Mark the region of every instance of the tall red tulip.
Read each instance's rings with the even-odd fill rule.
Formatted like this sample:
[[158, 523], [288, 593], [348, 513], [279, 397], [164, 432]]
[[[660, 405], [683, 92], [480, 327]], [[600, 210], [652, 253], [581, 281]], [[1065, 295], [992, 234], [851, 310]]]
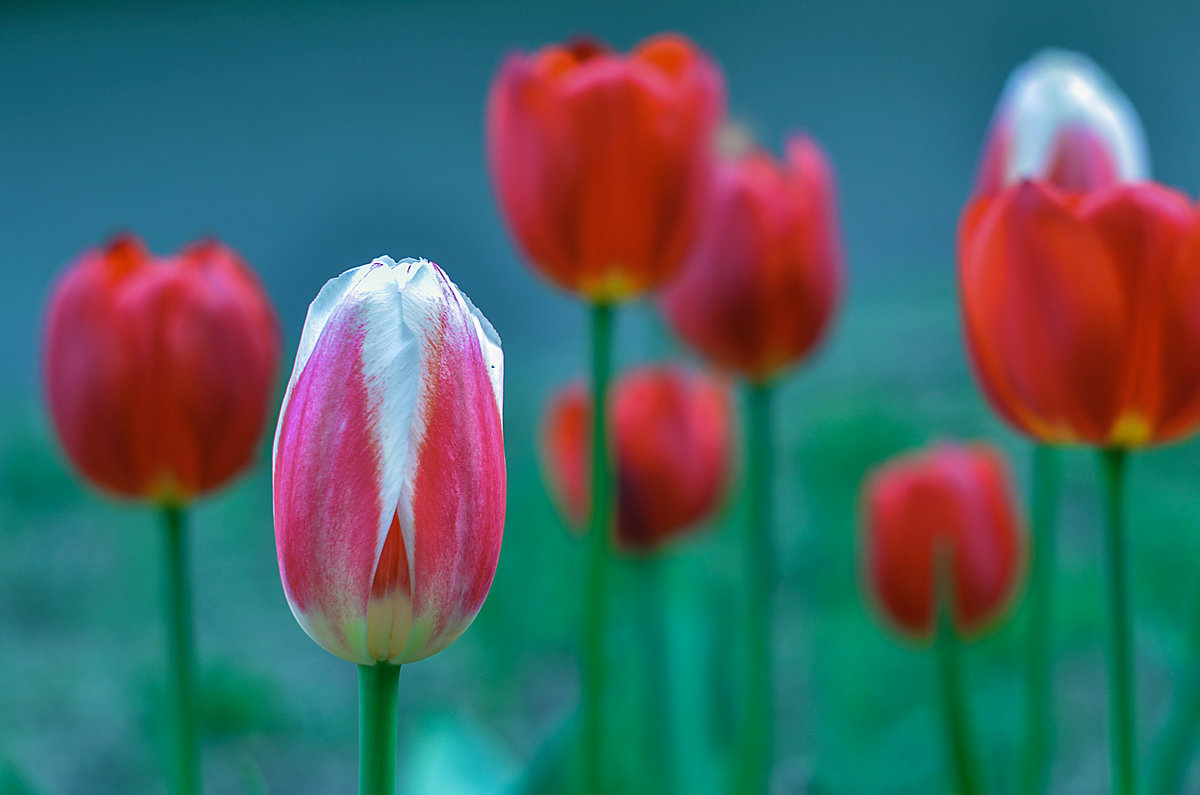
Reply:
[[67, 455], [92, 483], [115, 494], [170, 503], [182, 502], [222, 486], [251, 461], [264, 424], [278, 363], [278, 330], [272, 307], [256, 277], [232, 250], [214, 241], [195, 243], [173, 256], [155, 257], [134, 237], [126, 236], [82, 255], [58, 281], [51, 296], [45, 329], [44, 378], [51, 417]]
[[1006, 611], [1020, 581], [1025, 555], [1019, 513], [1015, 507], [1007, 469], [1000, 455], [986, 446], [941, 445], [919, 453], [895, 458], [873, 473], [866, 486], [866, 523], [863, 544], [866, 583], [874, 602], [892, 625], [909, 637], [924, 639], [932, 636], [937, 620], [937, 566], [941, 557], [949, 564], [950, 617], [958, 636], [974, 635]]
[[1194, 433], [1200, 422], [1200, 247], [1195, 207], [1183, 195], [1154, 183], [1119, 184], [1083, 195], [1064, 193], [1044, 183], [1022, 182], [973, 203], [964, 214], [960, 230], [959, 276], [966, 337], [975, 371], [992, 405], [1017, 429], [1044, 442], [1079, 442], [1105, 447], [1133, 447], [1175, 440]]
[[311, 304], [280, 413], [273, 458], [275, 524], [280, 570], [287, 600], [303, 629], [329, 652], [360, 665], [399, 664], [422, 659], [446, 647], [466, 629], [482, 605], [495, 573], [503, 531], [506, 479], [501, 416], [503, 361], [499, 338], [486, 319], [435, 264], [422, 260], [393, 261], [383, 257], [328, 282]]
[[[702, 375], [673, 367], [645, 367], [622, 376], [613, 391], [613, 444], [617, 482], [617, 506], [616, 539], [623, 548], [638, 551], [651, 551], [682, 535], [716, 508], [728, 482], [730, 454], [730, 424], [728, 395], [725, 387]], [[578, 526], [588, 514], [588, 456], [590, 449], [590, 404], [582, 384], [572, 384], [555, 396], [549, 406], [543, 433], [545, 467], [552, 487], [567, 516]]]
[[1149, 172], [1144, 136], [1138, 116], [1130, 101], [1098, 66], [1082, 54], [1048, 49], [1016, 69], [1008, 80], [992, 120], [976, 178], [975, 195], [990, 195], [1021, 179], [1039, 179], [1070, 191], [1088, 191], [1121, 182], [1145, 179]]
[[786, 159], [781, 163], [762, 151], [723, 164], [714, 187], [705, 227], [679, 278], [669, 285], [661, 300], [667, 320], [683, 339], [710, 360], [753, 381], [765, 381], [807, 355], [820, 341], [833, 315], [839, 295], [843, 264], [833, 173], [826, 156], [810, 138], [800, 136], [788, 142]]
[[712, 168], [714, 131], [724, 109], [724, 85], [719, 69], [701, 50], [680, 35], [663, 35], [645, 41], [628, 56], [616, 53], [590, 39], [508, 56], [491, 88], [487, 114], [488, 155], [494, 184], [507, 224], [531, 264], [557, 285], [600, 303], [626, 299], [658, 286], [677, 272], [694, 239]]

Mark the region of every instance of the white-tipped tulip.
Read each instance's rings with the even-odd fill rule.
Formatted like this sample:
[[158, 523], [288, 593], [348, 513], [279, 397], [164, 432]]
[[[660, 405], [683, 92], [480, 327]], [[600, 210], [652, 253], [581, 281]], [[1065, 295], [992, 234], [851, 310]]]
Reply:
[[467, 628], [482, 605], [495, 573], [503, 531], [506, 477], [502, 428], [503, 359], [499, 338], [487, 320], [436, 265], [428, 261], [382, 257], [328, 282], [310, 306], [278, 421], [273, 454], [274, 517], [280, 571], [287, 600], [304, 631], [331, 653], [358, 664], [409, 663], [445, 648]]
[[975, 195], [996, 193], [1006, 185], [1024, 179], [1042, 180], [1071, 191], [1089, 191], [1117, 182], [1147, 179], [1150, 172], [1143, 128], [1131, 102], [1094, 62], [1080, 53], [1047, 49], [1016, 69], [1008, 80], [991, 122], [976, 181]]

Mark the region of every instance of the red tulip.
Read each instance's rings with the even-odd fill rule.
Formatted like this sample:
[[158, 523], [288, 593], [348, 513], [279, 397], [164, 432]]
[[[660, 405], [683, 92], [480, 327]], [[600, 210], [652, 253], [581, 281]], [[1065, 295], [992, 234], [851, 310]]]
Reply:
[[401, 664], [423, 659], [446, 647], [470, 625], [488, 593], [498, 561], [504, 521], [506, 477], [502, 424], [503, 357], [498, 336], [486, 319], [435, 264], [422, 260], [380, 258], [328, 282], [311, 304], [280, 413], [273, 458], [274, 515], [280, 571], [287, 599], [299, 623], [316, 642], [333, 654], [359, 664]]
[[665, 315], [677, 334], [713, 362], [756, 381], [766, 380], [804, 357], [818, 344], [826, 330], [838, 299], [843, 261], [838, 225], [833, 172], [824, 154], [810, 138], [798, 137], [788, 142], [786, 162], [779, 163], [763, 152], [724, 164], [717, 178], [706, 225], [681, 275], [666, 290], [661, 302]]
[[86, 252], [58, 281], [51, 296], [45, 330], [44, 367], [45, 387], [52, 419], [69, 458], [93, 484], [119, 495], [176, 504], [222, 486], [251, 461], [263, 427], [279, 359], [277, 323], [268, 299], [255, 276], [234, 252], [216, 241], [193, 244], [174, 257], [154, 258], [135, 237], [120, 237], [106, 248]]
[[968, 346], [975, 371], [992, 406], [1017, 429], [1044, 442], [1078, 442], [1101, 446], [1131, 447], [1170, 441], [1193, 433], [1200, 422], [1200, 244], [1195, 210], [1185, 196], [1154, 183], [1121, 184], [1082, 195], [1064, 193], [1044, 184], [1023, 182], [975, 202], [965, 212], [960, 226], [959, 265], [962, 310]]
[[1009, 78], [991, 124], [976, 180], [975, 195], [995, 194], [1008, 185], [1026, 178], [1046, 181], [1064, 190], [1087, 191], [1121, 182], [1145, 179], [1149, 172], [1142, 128], [1135, 109], [1105, 73], [1088, 58], [1077, 53], [1049, 50], [1020, 66]]
[[696, 46], [681, 36], [665, 35], [648, 40], [626, 57], [588, 40], [548, 47], [534, 54], [513, 54], [505, 61], [491, 88], [487, 114], [488, 151], [493, 180], [508, 226], [530, 262], [554, 283], [594, 301], [624, 300], [658, 286], [676, 273], [693, 241], [712, 169], [712, 138], [724, 107], [723, 79], [717, 67]]
[[975, 635], [1005, 612], [1020, 581], [1025, 555], [1018, 518], [1005, 465], [999, 453], [983, 445], [965, 446], [941, 445], [916, 454], [898, 457], [879, 468], [866, 484], [866, 529], [863, 543], [867, 586], [880, 611], [902, 633], [919, 640], [931, 637], [937, 621], [938, 566], [949, 564], [944, 585], [952, 598], [950, 617], [959, 636]]
[[[731, 440], [727, 389], [708, 378], [676, 368], [648, 367], [625, 374], [616, 384], [613, 394], [613, 440], [617, 490], [616, 541], [629, 550], [652, 550], [683, 534], [716, 508], [727, 483]], [[543, 436], [547, 477], [568, 518], [578, 525], [586, 518], [589, 507], [590, 404], [582, 386], [574, 383], [556, 396], [550, 404]]]

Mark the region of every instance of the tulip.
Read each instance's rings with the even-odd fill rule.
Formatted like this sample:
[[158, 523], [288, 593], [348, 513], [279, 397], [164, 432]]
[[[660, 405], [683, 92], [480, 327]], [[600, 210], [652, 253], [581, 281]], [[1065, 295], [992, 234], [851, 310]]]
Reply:
[[999, 454], [984, 446], [944, 445], [888, 462], [872, 475], [866, 485], [866, 525], [863, 543], [866, 585], [876, 606], [893, 627], [910, 638], [924, 642], [937, 631], [943, 716], [957, 791], [969, 794], [982, 791], [964, 690], [959, 649], [961, 639], [976, 636], [1007, 612], [1018, 584], [1026, 554], [1005, 464]]
[[866, 486], [867, 518], [864, 545], [866, 580], [875, 603], [886, 618], [902, 634], [921, 641], [933, 636], [937, 619], [938, 559], [945, 555], [950, 620], [956, 636], [976, 636], [1007, 611], [1020, 579], [1024, 557], [1018, 513], [1014, 506], [1008, 473], [1000, 454], [984, 446], [966, 447], [943, 445], [918, 454], [897, 458], [874, 473]]
[[45, 332], [44, 374], [50, 412], [61, 443], [71, 461], [94, 485], [119, 496], [177, 505], [221, 487], [250, 463], [262, 431], [278, 363], [278, 330], [273, 310], [256, 277], [233, 251], [214, 241], [197, 243], [170, 257], [156, 258], [134, 237], [123, 235], [103, 249], [88, 250], [58, 281], [50, 299]]
[[[676, 274], [697, 235], [714, 167], [714, 132], [724, 110], [724, 84], [719, 70], [704, 53], [680, 35], [663, 35], [645, 41], [628, 56], [615, 53], [594, 41], [582, 40], [507, 57], [492, 85], [487, 107], [487, 148], [493, 182], [506, 223], [529, 262], [552, 282], [586, 299], [590, 305], [590, 377], [593, 405], [592, 438], [608, 439], [607, 394], [612, 371], [612, 339], [616, 304], [657, 287]], [[613, 502], [612, 464], [604, 447], [595, 446], [591, 468], [593, 501], [582, 585], [580, 783], [589, 793], [606, 792], [603, 714], [608, 664], [606, 647], [607, 573]]]
[[812, 139], [800, 135], [789, 141], [784, 163], [761, 151], [721, 165], [711, 197], [707, 223], [679, 278], [664, 291], [661, 304], [668, 322], [680, 337], [715, 364], [734, 371], [755, 382], [765, 381], [809, 354], [821, 340], [833, 315], [840, 290], [843, 256], [838, 224], [833, 172], [823, 152]]
[[748, 651], [745, 715], [740, 740], [738, 787], [746, 792], [766, 791], [769, 787], [771, 712], [771, 598], [774, 588], [774, 553], [770, 530], [770, 424], [771, 380], [811, 353], [820, 342], [832, 318], [840, 290], [843, 257], [838, 225], [833, 172], [824, 154], [812, 139], [799, 135], [788, 142], [786, 159], [781, 163], [762, 151], [727, 160], [720, 166], [710, 198], [704, 227], [680, 277], [665, 290], [660, 305], [674, 332], [714, 364], [739, 374], [748, 382], [745, 411], [747, 519], [744, 615], [741, 620]]
[[328, 282], [310, 306], [279, 417], [273, 456], [274, 514], [279, 565], [286, 598], [301, 627], [327, 651], [359, 665], [362, 700], [361, 791], [392, 792], [395, 784], [396, 678], [401, 664], [423, 659], [446, 647], [468, 627], [484, 601], [497, 566], [504, 521], [506, 476], [501, 416], [503, 361], [499, 338], [489, 323], [435, 263], [382, 257]]
[[992, 405], [1014, 428], [1040, 441], [1126, 448], [1169, 442], [1191, 435], [1200, 425], [1200, 328], [1195, 309], [1200, 303], [1200, 251], [1194, 207], [1183, 195], [1152, 182], [1118, 185], [1081, 195], [1064, 193], [1044, 183], [1022, 182], [974, 203], [965, 213], [960, 231], [959, 268], [964, 326], [975, 373]]
[[[729, 409], [726, 388], [706, 377], [674, 367], [647, 367], [625, 374], [613, 388], [613, 443], [617, 484], [617, 519], [614, 529], [617, 545], [634, 552], [650, 552], [679, 538], [716, 509], [728, 479], [730, 451]], [[574, 383], [559, 393], [551, 402], [543, 436], [547, 474], [565, 512], [574, 524], [581, 525], [589, 510], [587, 459], [590, 448], [590, 404], [583, 385]]]
[[618, 54], [593, 41], [584, 40], [508, 56], [491, 88], [487, 113], [488, 153], [493, 180], [508, 226], [530, 263], [556, 284], [594, 301], [625, 300], [662, 284], [677, 272], [692, 243], [712, 169], [712, 140], [725, 105], [721, 72], [704, 53], [682, 36], [663, 35], [645, 41], [629, 55]]
[[115, 495], [152, 501], [162, 507], [165, 533], [166, 612], [175, 715], [174, 792], [191, 794], [202, 790], [194, 698], [194, 649], [186, 552], [185, 503], [224, 485], [252, 461], [263, 426], [278, 362], [278, 331], [274, 312], [256, 277], [234, 252], [216, 241], [198, 242], [169, 257], [155, 257], [133, 236], [119, 236], [105, 248], [87, 251], [62, 275], [53, 289], [47, 314], [44, 355], [45, 388], [52, 420], [67, 456], [91, 483]]
[[1015, 70], [1008, 80], [992, 120], [976, 178], [975, 195], [990, 195], [1023, 178], [1042, 180], [1069, 191], [1090, 191], [1116, 183], [1145, 179], [1149, 172], [1143, 129], [1133, 105], [1098, 66], [1082, 54], [1048, 49]]

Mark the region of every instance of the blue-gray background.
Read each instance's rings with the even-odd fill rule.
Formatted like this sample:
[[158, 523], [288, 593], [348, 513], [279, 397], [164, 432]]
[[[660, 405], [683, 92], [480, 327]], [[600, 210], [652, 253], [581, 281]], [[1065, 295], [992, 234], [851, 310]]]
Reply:
[[[780, 597], [780, 786], [818, 775], [856, 791], [920, 790], [940, 780], [940, 748], [925, 691], [899, 692], [890, 683], [927, 676], [921, 656], [889, 639], [855, 595], [852, 531], [857, 479], [869, 464], [897, 448], [945, 434], [991, 435], [1019, 457], [1025, 450], [978, 402], [957, 336], [953, 267], [954, 229], [992, 106], [1010, 69], [1045, 45], [1082, 49], [1101, 63], [1134, 101], [1146, 125], [1155, 176], [1194, 195], [1200, 185], [1199, 6], [1071, 3], [882, 2], [865, 3], [408, 3], [0, 4], [0, 716], [0, 754], [49, 792], [153, 792], [160, 779], [154, 692], [160, 658], [156, 537], [148, 512], [104, 500], [76, 483], [55, 447], [38, 400], [40, 316], [53, 278], [75, 255], [120, 230], [135, 231], [162, 253], [203, 235], [219, 235], [259, 271], [280, 313], [289, 363], [307, 303], [325, 280], [380, 253], [431, 258], [442, 265], [499, 328], [507, 354], [510, 502], [506, 546], [492, 599], [462, 643], [406, 674], [406, 782], [418, 790], [420, 769], [440, 770], [460, 742], [491, 747], [493, 770], [462, 775], [502, 780], [550, 734], [573, 700], [571, 583], [574, 554], [539, 487], [533, 447], [539, 404], [549, 389], [579, 369], [583, 328], [580, 307], [523, 268], [493, 204], [483, 151], [483, 107], [490, 78], [504, 53], [588, 32], [624, 49], [657, 30], [678, 30], [696, 39], [726, 70], [732, 114], [776, 152], [789, 131], [808, 130], [826, 147], [837, 170], [849, 264], [847, 299], [828, 346], [807, 372], [787, 383], [781, 403], [779, 523], [785, 580]], [[215, 712], [209, 778], [228, 791], [346, 791], [354, 773], [353, 673], [307, 640], [287, 614], [274, 569], [267, 478], [262, 463], [249, 478], [197, 510], [195, 540], [200, 647]], [[1092, 481], [1080, 453], [1068, 468], [1067, 580], [1065, 727], [1056, 781], [1063, 791], [1092, 792], [1105, 775]], [[1200, 554], [1188, 531], [1198, 520], [1188, 484], [1175, 477], [1194, 463], [1186, 451], [1150, 456], [1144, 477], [1158, 507], [1138, 549], [1147, 639], [1142, 642], [1147, 736], [1161, 718], [1190, 595], [1181, 585]], [[1019, 635], [1004, 634], [977, 654], [993, 775], [1008, 782], [1019, 714], [1012, 672]], [[624, 359], [663, 351], [660, 329], [635, 309], [622, 325]], [[725, 560], [720, 543], [686, 552], [701, 569]]]

